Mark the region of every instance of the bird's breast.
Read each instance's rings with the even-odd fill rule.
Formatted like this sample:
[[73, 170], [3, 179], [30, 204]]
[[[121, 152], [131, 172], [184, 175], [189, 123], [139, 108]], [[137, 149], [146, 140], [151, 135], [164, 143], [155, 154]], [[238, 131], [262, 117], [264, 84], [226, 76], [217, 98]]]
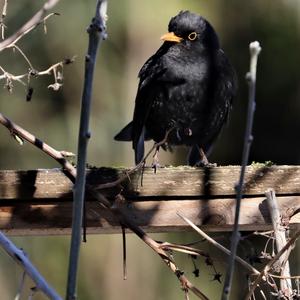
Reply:
[[174, 133], [170, 136], [173, 137], [170, 142], [173, 144], [188, 144], [188, 140], [192, 144], [194, 139], [198, 138], [199, 134], [202, 130], [203, 124], [205, 117], [205, 109], [208, 100], [206, 83], [197, 81], [186, 81], [180, 85], [164, 84], [156, 95], [147, 120], [146, 126], [154, 140], [158, 141], [162, 140], [167, 130], [174, 129]]
[[206, 127], [210, 117], [210, 106], [213, 90], [212, 66], [208, 57], [198, 56], [188, 56], [168, 55], [163, 58], [162, 63], [166, 71], [163, 77], [157, 84], [155, 88], [156, 90], [152, 104], [146, 123], [147, 130], [152, 138], [158, 142], [162, 140], [169, 129], [174, 129], [170, 135], [169, 140], [169, 144], [184, 144], [191, 145], [207, 138]]

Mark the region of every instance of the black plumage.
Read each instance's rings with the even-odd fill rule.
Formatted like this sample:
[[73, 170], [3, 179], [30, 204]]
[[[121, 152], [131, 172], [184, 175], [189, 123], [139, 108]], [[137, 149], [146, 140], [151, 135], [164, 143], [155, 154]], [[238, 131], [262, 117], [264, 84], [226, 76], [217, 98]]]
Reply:
[[236, 78], [234, 70], [220, 46], [216, 32], [206, 19], [196, 14], [186, 11], [182, 11], [170, 20], [168, 31], [170, 31], [161, 38], [165, 41], [155, 54], [146, 61], [139, 73], [140, 80], [136, 98], [133, 120], [114, 137], [118, 141], [132, 141], [135, 154], [135, 160], [136, 164], [140, 162], [144, 155], [144, 141], [151, 139], [158, 142], [164, 139], [167, 131], [171, 129], [165, 148], [175, 145], [186, 145], [191, 147], [188, 163], [194, 165], [207, 162], [206, 156], [228, 117], [232, 104], [232, 100], [236, 92]]

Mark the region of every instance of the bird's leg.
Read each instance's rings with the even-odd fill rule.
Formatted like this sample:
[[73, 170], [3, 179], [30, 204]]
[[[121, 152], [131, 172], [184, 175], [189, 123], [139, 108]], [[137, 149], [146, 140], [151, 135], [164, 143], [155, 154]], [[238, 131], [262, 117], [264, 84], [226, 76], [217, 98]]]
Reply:
[[199, 163], [203, 164], [203, 166], [205, 166], [209, 165], [209, 162], [205, 154], [205, 153], [202, 148], [199, 148], [200, 159]]
[[161, 147], [157, 146], [153, 156], [152, 168], [154, 169], [154, 173], [156, 173], [157, 169], [158, 166], [159, 168], [159, 157], [158, 159], [159, 148]]
[[198, 147], [197, 146], [199, 153], [199, 159], [195, 165], [197, 167], [216, 167], [217, 165], [213, 163], [210, 163], [207, 158], [205, 153], [202, 148]]
[[200, 159], [197, 163], [196, 166], [201, 167], [215, 167], [217, 166], [216, 163], [211, 163], [209, 162], [205, 153], [202, 148], [199, 148], [199, 151]]

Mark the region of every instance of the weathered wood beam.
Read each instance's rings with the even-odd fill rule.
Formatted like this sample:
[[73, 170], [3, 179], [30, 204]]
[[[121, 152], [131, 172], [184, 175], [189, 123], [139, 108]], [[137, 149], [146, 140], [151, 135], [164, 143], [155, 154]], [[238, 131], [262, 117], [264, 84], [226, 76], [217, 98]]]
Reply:
[[[105, 195], [111, 198], [122, 192], [127, 201], [121, 204], [123, 211], [147, 231], [156, 232], [178, 231], [187, 229], [186, 225], [175, 213], [180, 212], [205, 230], [212, 231], [230, 231], [233, 225], [235, 196], [234, 187], [239, 175], [240, 168], [235, 166], [200, 169], [186, 167], [166, 168], [160, 168], [155, 175], [150, 167], [144, 171], [142, 187], [140, 174], [134, 174], [120, 186], [103, 190]], [[0, 229], [10, 234], [24, 235], [35, 234], [66, 234], [70, 232], [72, 209], [72, 184], [58, 168], [49, 170], [17, 171], [0, 171]], [[264, 194], [268, 188], [273, 188], [276, 192], [282, 216], [285, 222], [290, 224], [291, 228], [300, 227], [300, 166], [273, 166], [255, 165], [248, 167], [245, 183], [245, 190], [240, 219], [241, 230], [268, 230], [272, 228]], [[119, 226], [110, 212], [104, 209], [95, 201], [87, 196], [87, 218], [88, 232], [101, 233], [121, 232]], [[88, 171], [88, 184], [96, 185], [116, 180], [126, 170], [107, 168], [101, 168]]]

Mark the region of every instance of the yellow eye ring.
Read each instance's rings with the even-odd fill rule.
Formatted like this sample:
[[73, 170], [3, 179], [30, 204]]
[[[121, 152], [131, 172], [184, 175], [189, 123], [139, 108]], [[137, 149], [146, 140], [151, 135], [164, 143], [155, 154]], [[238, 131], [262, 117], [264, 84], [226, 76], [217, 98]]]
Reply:
[[192, 41], [196, 39], [197, 37], [197, 33], [195, 32], [193, 32], [188, 35], [188, 39]]

